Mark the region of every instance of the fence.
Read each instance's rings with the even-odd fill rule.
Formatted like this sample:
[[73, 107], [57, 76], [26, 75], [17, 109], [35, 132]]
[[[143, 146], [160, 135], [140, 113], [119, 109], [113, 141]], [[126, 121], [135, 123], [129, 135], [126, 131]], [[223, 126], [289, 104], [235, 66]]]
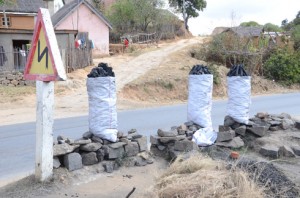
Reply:
[[[84, 68], [85, 67], [93, 64], [92, 53], [92, 51], [88, 49], [78, 49], [72, 48], [70, 49], [62, 49], [61, 51], [62, 59], [66, 69], [67, 74], [68, 73], [80, 68]], [[0, 74], [10, 73], [15, 72], [24, 72], [28, 56], [28, 51], [15, 49], [13, 52], [0, 52]]]
[[148, 34], [146, 33], [138, 33], [134, 35], [128, 35], [120, 37], [121, 43], [123, 43], [123, 40], [126, 38], [128, 38], [130, 42], [130, 43], [147, 44], [153, 43], [157, 41], [157, 34], [155, 33]]

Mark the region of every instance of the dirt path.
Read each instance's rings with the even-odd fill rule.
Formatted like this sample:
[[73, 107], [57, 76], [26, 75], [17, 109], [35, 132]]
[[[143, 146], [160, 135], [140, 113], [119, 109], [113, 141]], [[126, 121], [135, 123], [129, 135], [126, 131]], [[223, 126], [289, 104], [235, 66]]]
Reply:
[[[116, 75], [116, 83], [118, 92], [128, 83], [144, 74], [151, 69], [159, 66], [161, 62], [167, 59], [169, 55], [186, 47], [193, 44], [200, 43], [203, 39], [195, 37], [195, 38], [181, 40], [171, 43], [159, 45], [158, 48], [153, 51], [147, 52], [136, 57], [132, 56], [124, 55], [113, 56], [94, 60], [94, 63], [105, 62], [109, 63], [113, 68]], [[55, 118], [60, 118], [84, 115], [88, 115], [88, 99], [85, 82], [87, 73], [91, 70], [92, 66], [87, 68], [78, 70], [68, 75], [68, 80], [65, 82], [56, 82], [56, 89], [61, 89], [65, 88], [68, 90], [55, 94]], [[16, 102], [12, 101], [1, 105], [0, 118], [0, 125], [4, 125], [17, 123], [21, 123], [35, 121], [35, 106], [36, 102], [35, 95], [25, 96], [21, 101]], [[118, 108], [123, 110], [122, 104]]]

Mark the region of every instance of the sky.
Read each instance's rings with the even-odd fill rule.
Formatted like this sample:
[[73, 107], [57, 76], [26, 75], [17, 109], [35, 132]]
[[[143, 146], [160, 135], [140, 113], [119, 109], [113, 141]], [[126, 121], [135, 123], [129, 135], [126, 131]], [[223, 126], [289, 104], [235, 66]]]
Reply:
[[255, 21], [263, 25], [267, 23], [272, 23], [280, 26], [283, 19], [288, 19], [288, 21], [293, 20], [300, 9], [300, 0], [207, 0], [207, 6], [203, 12], [199, 12], [199, 16], [196, 18], [191, 18], [188, 23], [190, 31], [195, 35], [201, 35], [210, 34], [215, 27], [223, 26], [227, 27], [238, 26], [242, 22]]

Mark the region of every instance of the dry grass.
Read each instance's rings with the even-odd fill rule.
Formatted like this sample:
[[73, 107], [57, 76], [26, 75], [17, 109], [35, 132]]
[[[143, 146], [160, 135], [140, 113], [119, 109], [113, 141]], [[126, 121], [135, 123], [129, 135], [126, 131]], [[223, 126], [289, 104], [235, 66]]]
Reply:
[[255, 183], [249, 179], [249, 176], [244, 172], [240, 170], [232, 170], [234, 169], [227, 170], [224, 163], [215, 161], [208, 157], [206, 157], [200, 154], [196, 154], [184, 161], [182, 158], [178, 158], [163, 175], [159, 178], [155, 187], [157, 191], [157, 196], [165, 198], [174, 197], [182, 197], [186, 198], [201, 197], [230, 198], [234, 197], [253, 198], [257, 198], [264, 197], [263, 189], [257, 187]]

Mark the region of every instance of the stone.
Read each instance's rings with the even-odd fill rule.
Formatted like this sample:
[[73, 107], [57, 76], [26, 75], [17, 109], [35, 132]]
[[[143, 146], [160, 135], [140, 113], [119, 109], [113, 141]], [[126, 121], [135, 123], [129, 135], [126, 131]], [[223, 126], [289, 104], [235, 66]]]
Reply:
[[133, 156], [137, 155], [139, 152], [139, 147], [137, 142], [132, 142], [129, 144], [125, 145], [125, 150], [126, 156], [130, 157]]
[[120, 158], [124, 157], [125, 153], [124, 147], [123, 146], [114, 148], [111, 148], [109, 145], [108, 147], [108, 151], [107, 149], [108, 155], [107, 153], [108, 159], [113, 159]]
[[142, 137], [134, 140], [138, 143], [139, 147], [139, 152], [146, 151], [147, 151], [148, 148], [147, 143], [147, 137], [145, 136]]
[[94, 152], [98, 150], [102, 147], [102, 144], [100, 143], [91, 143], [83, 145], [80, 146], [80, 150], [90, 152]]
[[277, 146], [271, 145], [266, 145], [262, 147], [261, 147], [259, 151], [260, 154], [266, 157], [272, 158], [273, 159], [277, 159], [279, 156], [279, 148]]
[[160, 129], [159, 128], [157, 132], [158, 136], [163, 137], [176, 137], [174, 136], [178, 135], [178, 133], [174, 131], [164, 131]]
[[216, 141], [218, 142], [222, 142], [232, 140], [235, 136], [235, 131], [231, 130], [230, 131], [218, 132], [218, 136]]
[[54, 158], [56, 156], [65, 155], [65, 154], [73, 152], [75, 149], [79, 147], [79, 145], [71, 145], [64, 143], [66, 144], [55, 144], [53, 147], [53, 154]]
[[83, 153], [81, 154], [82, 158], [82, 161], [83, 165], [92, 165], [98, 163], [97, 155], [96, 152], [91, 152], [87, 153]]
[[161, 151], [163, 151], [166, 147], [167, 146], [159, 145], [156, 147]]
[[268, 129], [268, 127], [264, 126], [254, 126], [246, 129], [248, 130], [248, 131], [256, 135], [261, 137], [265, 136], [266, 132]]
[[137, 139], [142, 137], [142, 135], [138, 134], [134, 134], [133, 136], [132, 134], [132, 139]]
[[291, 115], [290, 115], [286, 113], [282, 113], [278, 116], [283, 119], [292, 119]]
[[300, 131], [300, 121], [295, 121], [295, 128], [299, 129]]
[[74, 144], [79, 144], [80, 145], [87, 144], [92, 142], [91, 139], [78, 139], [74, 141]]
[[123, 137], [123, 132], [118, 131], [117, 134], [117, 138], [119, 138]]
[[10, 83], [16, 86], [17, 85], [19, 84], [19, 81], [17, 80], [12, 80]]
[[238, 136], [239, 137], [234, 137], [231, 141], [225, 142], [219, 142], [215, 143], [215, 145], [224, 147], [229, 148], [237, 149], [243, 147], [244, 145], [244, 141]]
[[101, 138], [97, 136], [93, 136], [91, 140], [94, 142], [103, 144], [103, 140]]
[[194, 123], [191, 121], [187, 121], [189, 122], [185, 122], [184, 125], [188, 127], [193, 125]]
[[94, 134], [89, 131], [88, 131], [86, 132], [81, 136], [85, 139], [91, 139], [93, 135]]
[[105, 153], [104, 149], [100, 149], [96, 152], [96, 156], [98, 160], [98, 162], [99, 162], [103, 161], [105, 157]]
[[187, 137], [192, 137], [194, 133], [193, 131], [187, 131], [186, 134]]
[[125, 143], [128, 144], [131, 142], [131, 141], [126, 138], [121, 138], [120, 141]]
[[107, 173], [112, 173], [114, 170], [114, 163], [112, 162], [105, 162], [107, 163], [103, 164], [104, 168]]
[[158, 137], [159, 136], [156, 136], [150, 135], [150, 143], [153, 145], [158, 145], [159, 144]]
[[81, 169], [83, 167], [82, 162], [82, 158], [80, 154], [78, 153], [72, 153], [65, 155], [63, 160], [64, 164], [64, 165], [69, 171], [73, 171], [79, 169]]
[[128, 131], [128, 134], [136, 133], [138, 131], [135, 129], [130, 129], [132, 130]]
[[292, 149], [295, 155], [300, 156], [300, 146], [293, 146]]
[[268, 117], [268, 113], [260, 112], [259, 111], [256, 115], [256, 117], [261, 118], [259, 119], [264, 119], [264, 118]]
[[164, 143], [162, 144], [167, 144], [173, 142], [182, 140], [186, 138], [186, 136], [184, 135], [179, 135], [181, 136], [169, 137], [159, 137], [159, 142]]
[[138, 156], [136, 157], [135, 166], [146, 166], [148, 164], [146, 160]]
[[273, 120], [268, 123], [273, 127], [275, 126], [279, 126], [281, 123], [281, 121], [279, 121]]
[[229, 126], [219, 125], [219, 132], [230, 131], [231, 129]]
[[123, 148], [124, 144], [125, 145], [127, 144], [123, 142], [116, 142], [118, 143], [113, 143], [108, 145], [109, 147], [113, 149], [117, 149], [121, 147]]
[[61, 165], [60, 161], [58, 157], [54, 157], [53, 160], [53, 168], [57, 168], [56, 169], [60, 167]]
[[62, 142], [66, 142], [66, 141], [68, 138], [64, 136], [60, 135], [57, 136], [57, 141], [60, 142], [61, 141]]
[[6, 85], [7, 86], [10, 82], [10, 80], [3, 80], [2, 83], [2, 85]]
[[15, 78], [16, 77], [12, 74], [7, 74], [6, 77], [7, 80], [14, 80]]
[[166, 159], [167, 157], [168, 159], [168, 154], [166, 146], [165, 149], [161, 150], [160, 151], [156, 145], [151, 145], [150, 148], [150, 152], [155, 156], [161, 157]]
[[172, 126], [171, 129], [171, 131], [177, 131], [178, 126], [177, 128], [177, 126]]
[[127, 158], [123, 159], [122, 164], [123, 166], [128, 167], [134, 167], [136, 162], [136, 157], [125, 157]]
[[173, 150], [172, 148], [171, 151], [170, 149], [168, 153], [169, 157], [168, 158], [172, 160], [170, 161], [174, 161], [179, 155], [182, 155], [182, 152]]
[[279, 156], [290, 157], [295, 157], [295, 155], [292, 149], [292, 148], [289, 147], [285, 145], [280, 147], [279, 148]]
[[178, 129], [178, 135], [185, 135], [186, 134], [186, 130], [180, 129]]
[[199, 128], [194, 125], [188, 127], [189, 130], [194, 132], [198, 130], [198, 129]]
[[177, 129], [179, 131], [180, 130], [187, 131], [188, 129], [188, 127], [184, 124], [180, 125]]
[[246, 132], [246, 126], [244, 125], [241, 126], [235, 129], [235, 133], [241, 135], [241, 136], [245, 136]]
[[224, 126], [233, 126], [231, 125], [235, 124], [235, 120], [231, 117], [227, 115], [226, 117], [225, 115], [224, 122]]
[[279, 127], [277, 126], [273, 126], [268, 129], [271, 131], [278, 131], [279, 129]]
[[293, 120], [289, 119], [283, 119], [283, 120], [280, 126], [281, 126], [281, 128], [285, 130], [289, 129], [294, 128], [294, 124], [295, 124]]
[[186, 152], [194, 150], [197, 150], [198, 148], [198, 147], [195, 142], [187, 140], [183, 140], [181, 141], [176, 141], [174, 146], [174, 150], [177, 151], [182, 151]]

